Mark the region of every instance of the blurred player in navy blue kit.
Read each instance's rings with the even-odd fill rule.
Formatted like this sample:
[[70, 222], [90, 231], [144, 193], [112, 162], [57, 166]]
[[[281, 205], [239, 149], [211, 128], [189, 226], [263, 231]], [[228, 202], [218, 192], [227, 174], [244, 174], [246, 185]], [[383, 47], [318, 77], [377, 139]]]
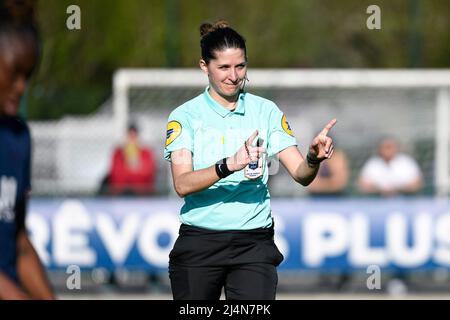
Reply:
[[32, 26], [18, 26], [2, 18], [0, 22], [0, 299], [53, 299], [54, 297], [41, 262], [28, 237], [25, 226], [25, 219], [28, 194], [30, 190], [31, 138], [28, 127], [24, 120], [18, 115], [20, 100], [26, 88], [27, 82], [33, 71], [39, 59], [39, 44], [36, 31]]

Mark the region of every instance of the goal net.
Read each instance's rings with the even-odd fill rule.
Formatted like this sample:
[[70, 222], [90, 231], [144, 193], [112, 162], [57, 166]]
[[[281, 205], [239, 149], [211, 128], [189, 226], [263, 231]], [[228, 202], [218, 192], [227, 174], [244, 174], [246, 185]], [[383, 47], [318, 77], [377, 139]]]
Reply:
[[[402, 150], [415, 158], [421, 167], [425, 182], [424, 195], [449, 195], [450, 165], [449, 159], [450, 145], [450, 71], [434, 70], [342, 70], [249, 69], [247, 91], [274, 101], [286, 115], [298, 141], [301, 152], [306, 152], [309, 143], [315, 134], [332, 118], [338, 118], [338, 124], [331, 130], [337, 146], [347, 153], [350, 162], [351, 174], [348, 194], [356, 194], [355, 182], [363, 163], [377, 151], [377, 143], [381, 137], [390, 136], [397, 138], [401, 144]], [[113, 107], [115, 128], [118, 134], [123, 133], [130, 118], [141, 119], [150, 129], [155, 145], [161, 149], [164, 144], [164, 134], [167, 117], [173, 109], [202, 92], [207, 84], [207, 78], [200, 70], [186, 69], [125, 69], [117, 71], [114, 77], [114, 88]], [[271, 193], [276, 196], [292, 196], [304, 192], [303, 188], [291, 188], [285, 169], [271, 177]]]
[[[338, 124], [331, 130], [336, 146], [346, 152], [350, 163], [351, 175], [347, 191], [348, 195], [358, 195], [355, 182], [363, 164], [370, 156], [376, 153], [377, 143], [381, 137], [392, 136], [398, 139], [404, 151], [414, 157], [421, 167], [425, 182], [422, 195], [449, 196], [450, 182], [450, 70], [373, 70], [249, 69], [247, 91], [274, 101], [285, 114], [296, 136], [301, 153], [305, 153], [312, 138], [331, 118], [338, 118]], [[129, 121], [137, 123], [142, 141], [153, 148], [158, 161], [157, 190], [159, 195], [170, 194], [173, 190], [168, 164], [163, 159], [163, 152], [167, 118], [173, 109], [201, 93], [207, 84], [207, 77], [198, 69], [121, 69], [115, 73], [113, 81], [113, 96], [101, 106], [96, 114], [83, 117], [67, 117], [59, 121], [31, 124], [34, 141], [33, 179], [36, 192], [45, 195], [93, 195], [97, 189], [101, 179], [107, 172], [113, 147], [123, 140], [125, 130]], [[283, 168], [269, 178], [272, 196], [296, 196], [305, 193], [305, 188], [292, 188], [292, 180]], [[274, 161], [272, 172], [276, 172], [279, 165]]]

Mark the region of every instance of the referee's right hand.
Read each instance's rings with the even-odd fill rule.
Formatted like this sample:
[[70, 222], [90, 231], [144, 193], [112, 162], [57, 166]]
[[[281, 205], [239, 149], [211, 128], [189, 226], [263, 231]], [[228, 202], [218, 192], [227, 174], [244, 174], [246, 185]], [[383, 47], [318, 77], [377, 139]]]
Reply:
[[239, 171], [246, 167], [250, 162], [257, 161], [266, 150], [264, 147], [253, 146], [253, 142], [258, 135], [258, 130], [254, 130], [256, 131], [248, 138], [240, 149], [232, 156], [227, 159], [227, 165], [229, 170], [234, 171]]

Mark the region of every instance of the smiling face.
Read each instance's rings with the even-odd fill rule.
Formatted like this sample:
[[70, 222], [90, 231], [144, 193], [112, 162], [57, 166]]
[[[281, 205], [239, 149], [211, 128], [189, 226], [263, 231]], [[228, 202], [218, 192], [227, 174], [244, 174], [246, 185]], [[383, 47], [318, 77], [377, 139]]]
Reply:
[[0, 115], [16, 116], [19, 110], [20, 100], [25, 91], [27, 82], [37, 62], [35, 43], [29, 39], [17, 37], [3, 34], [2, 44], [0, 47]]
[[210, 87], [210, 93], [212, 97], [219, 101], [223, 99], [229, 101], [233, 101], [239, 93], [242, 84], [245, 78], [247, 70], [247, 62], [244, 50], [237, 48], [229, 48], [219, 51], [215, 51], [215, 59], [211, 59], [208, 65], [204, 60], [200, 60], [200, 68], [208, 75]]

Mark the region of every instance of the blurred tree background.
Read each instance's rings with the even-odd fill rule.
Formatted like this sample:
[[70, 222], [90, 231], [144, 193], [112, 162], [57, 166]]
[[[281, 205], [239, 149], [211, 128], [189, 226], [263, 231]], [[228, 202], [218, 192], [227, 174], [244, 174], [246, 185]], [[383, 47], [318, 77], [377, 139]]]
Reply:
[[[39, 70], [32, 83], [28, 97], [28, 117], [33, 120], [44, 119], [56, 119], [68, 114], [84, 114], [93, 112], [111, 95], [112, 75], [116, 69], [127, 67], [152, 68], [197, 67], [199, 58], [199, 25], [203, 22], [225, 19], [247, 39], [250, 67], [267, 68], [450, 68], [450, 1], [434, 0], [347, 0], [343, 1], [323, 0], [232, 0], [224, 1], [202, 0], [198, 1], [178, 0], [41, 0], [36, 2], [35, 12], [43, 42], [43, 56]], [[67, 6], [77, 4], [81, 9], [81, 30], [70, 31], [66, 28]], [[367, 15], [366, 10], [371, 3], [381, 7], [381, 30], [368, 30], [366, 26]]]

